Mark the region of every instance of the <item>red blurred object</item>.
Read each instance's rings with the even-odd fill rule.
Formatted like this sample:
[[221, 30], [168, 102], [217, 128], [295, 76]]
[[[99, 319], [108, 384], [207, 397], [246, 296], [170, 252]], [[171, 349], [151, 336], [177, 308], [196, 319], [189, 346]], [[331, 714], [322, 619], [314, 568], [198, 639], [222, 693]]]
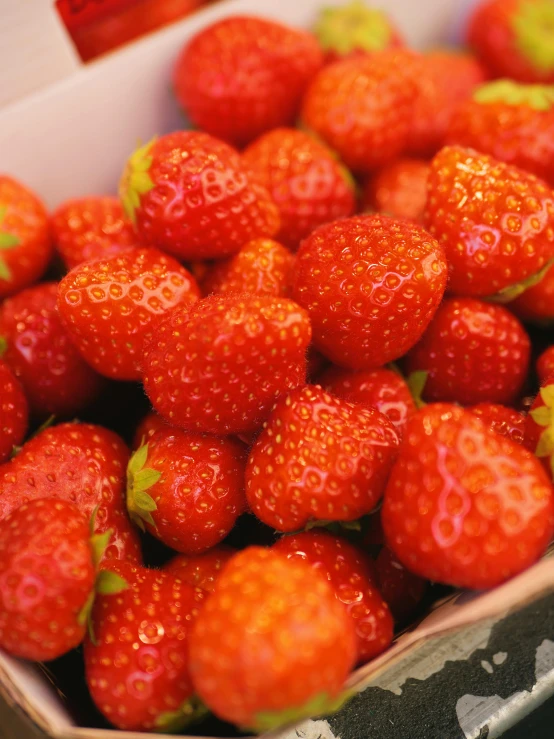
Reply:
[[211, 0], [56, 0], [55, 6], [82, 60], [88, 61], [181, 18], [193, 12]]

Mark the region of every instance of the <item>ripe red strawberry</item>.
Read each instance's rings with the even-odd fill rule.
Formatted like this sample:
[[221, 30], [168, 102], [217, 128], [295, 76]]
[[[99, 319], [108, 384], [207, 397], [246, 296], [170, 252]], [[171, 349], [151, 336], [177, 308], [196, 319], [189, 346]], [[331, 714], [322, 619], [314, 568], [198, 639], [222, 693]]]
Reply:
[[59, 657], [79, 644], [85, 635], [86, 619], [79, 618], [93, 590], [95, 579], [95, 569], [88, 521], [75, 505], [64, 501], [48, 498], [33, 501], [21, 506], [0, 522], [0, 647], [15, 656], [34, 661], [48, 661]]
[[525, 170], [554, 184], [554, 144], [551, 135], [554, 124], [554, 88], [546, 86], [522, 85], [510, 80], [503, 79], [486, 84], [478, 88], [472, 97], [459, 107], [452, 116], [446, 138], [447, 143], [470, 147]]
[[145, 415], [137, 427], [134, 434], [133, 440], [132, 449], [136, 450], [151, 438], [158, 430], [167, 428], [167, 424], [155, 411], [151, 411]]
[[376, 581], [382, 596], [396, 621], [403, 622], [412, 617], [423, 597], [427, 586], [427, 581], [412, 573], [403, 566], [388, 547], [383, 546], [375, 562], [376, 576]]
[[281, 227], [275, 238], [296, 251], [302, 239], [308, 236], [319, 225], [339, 218], [353, 215], [356, 208], [355, 185], [351, 176], [328, 148], [305, 132], [280, 127], [265, 134], [250, 145], [243, 153], [242, 160], [254, 179], [267, 189], [279, 210]]
[[189, 671], [189, 649], [191, 625], [204, 599], [204, 593], [169, 574], [121, 562], [112, 564], [113, 571], [127, 582], [128, 587], [117, 595], [108, 594], [97, 597], [92, 611], [93, 641], [87, 637], [84, 644], [85, 676], [92, 698], [103, 715], [116, 727], [128, 731], [180, 731], [192, 720], [205, 712], [195, 699]]
[[0, 299], [16, 293], [34, 282], [43, 275], [52, 254], [52, 247], [48, 216], [44, 206], [37, 196], [26, 187], [8, 176], [0, 175]]
[[246, 496], [251, 509], [264, 523], [280, 531], [291, 532], [302, 528], [311, 520], [352, 521], [370, 512], [379, 501], [397, 452], [398, 437], [390, 421], [379, 412], [332, 397], [317, 386], [307, 386], [293, 391], [277, 402], [250, 452], [246, 470]]
[[356, 658], [356, 639], [352, 621], [328, 582], [305, 562], [288, 559], [275, 551], [250, 546], [236, 555], [227, 563], [217, 581], [214, 591], [206, 601], [193, 626], [190, 643], [190, 670], [195, 688], [200, 697], [217, 716], [254, 731], [272, 730], [284, 723], [331, 711], [343, 702], [341, 691]]
[[312, 325], [314, 346], [336, 364], [354, 369], [364, 369], [378, 367], [401, 356], [416, 343], [426, 328], [442, 298], [447, 281], [447, 266], [442, 247], [419, 226], [381, 216], [368, 215], [346, 219], [322, 226], [304, 241], [298, 253], [296, 273], [292, 292], [294, 299], [308, 311]]
[[412, 119], [408, 138], [407, 151], [414, 156], [432, 156], [444, 144], [449, 122], [458, 104], [470, 97], [475, 88], [485, 80], [485, 72], [474, 57], [464, 52], [445, 50], [437, 50], [421, 55], [415, 64], [416, 70], [414, 77], [417, 93], [412, 112]]
[[382, 522], [388, 545], [401, 562], [414, 573], [431, 580], [463, 588], [482, 589], [494, 587], [532, 564], [542, 555], [554, 533], [554, 498], [553, 489], [539, 461], [526, 449], [489, 429], [473, 414], [453, 405], [437, 404], [427, 406], [410, 420], [403, 444], [387, 485], [382, 510]]
[[51, 497], [74, 503], [87, 518], [91, 518], [95, 510], [94, 532], [100, 534], [113, 529], [109, 544], [104, 554], [105, 559], [127, 559], [135, 563], [141, 560], [138, 538], [127, 516], [124, 497], [124, 483], [128, 451], [122, 440], [113, 432], [98, 426], [84, 424], [66, 423], [46, 429], [25, 443], [17, 456], [0, 467], [0, 521], [23, 504], [40, 498]]
[[290, 287], [295, 261], [294, 255], [283, 245], [273, 240], [265, 238], [260, 238], [249, 242], [234, 256], [216, 263], [210, 268], [202, 284], [203, 291], [207, 294], [214, 293], [218, 294], [245, 293], [282, 297], [287, 296], [290, 292]]
[[518, 296], [517, 285], [537, 275], [554, 257], [554, 194], [545, 183], [530, 174], [510, 165], [499, 162], [491, 157], [462, 147], [450, 146], [442, 149], [432, 161], [429, 179], [429, 194], [424, 221], [430, 231], [444, 247], [450, 270], [448, 290], [452, 293], [465, 296], [490, 296], [501, 292], [504, 300]]
[[335, 593], [336, 598], [342, 603], [353, 622], [357, 638], [357, 662], [363, 663], [378, 655], [390, 645], [393, 635], [393, 621], [389, 610], [376, 585], [376, 576], [372, 561], [368, 556], [344, 539], [323, 531], [313, 530], [283, 537], [276, 542], [272, 549], [286, 555], [289, 559], [306, 561], [329, 581]]
[[545, 272], [540, 274], [538, 282], [526, 288], [523, 293], [510, 302], [510, 310], [516, 314], [521, 320], [533, 323], [550, 325], [554, 320], [554, 267], [550, 266]]
[[524, 445], [540, 459], [551, 478], [554, 479], [554, 375], [551, 375], [542, 382], [538, 393], [530, 409], [526, 420], [524, 436]]
[[306, 375], [306, 351], [311, 339], [310, 325], [306, 312], [290, 300], [270, 297], [246, 296], [214, 296], [201, 300], [188, 311], [184, 306], [173, 310], [158, 326], [145, 358], [143, 380], [146, 392], [156, 410], [169, 422], [187, 429], [219, 434], [254, 431], [263, 423], [272, 405], [279, 395], [304, 383]]
[[552, 375], [554, 375], [554, 346], [550, 346], [541, 354], [537, 360], [536, 367], [538, 377], [541, 384]]
[[427, 184], [429, 169], [429, 164], [423, 160], [403, 158], [394, 161], [377, 172], [374, 177], [368, 180], [362, 194], [362, 210], [369, 212], [376, 212], [396, 218], [421, 223], [427, 198]]
[[521, 390], [528, 372], [530, 353], [530, 339], [520, 322], [504, 307], [469, 298], [450, 298], [443, 301], [429, 327], [418, 344], [406, 355], [405, 366], [407, 372], [423, 371], [429, 373], [423, 393], [424, 400], [456, 402], [466, 406], [483, 402], [509, 404], [514, 402]]
[[554, 24], [554, 8], [550, 0], [480, 0], [469, 21], [467, 32], [467, 41], [490, 71], [493, 77], [506, 77], [525, 82], [554, 82], [554, 59], [552, 55], [554, 36], [551, 30]]
[[22, 387], [7, 364], [0, 358], [0, 463], [4, 462], [9, 459], [15, 446], [21, 444], [27, 431], [28, 425], [28, 403]]
[[231, 438], [218, 438], [167, 427], [158, 431], [131, 456], [127, 471], [127, 507], [132, 520], [141, 528], [148, 531], [174, 550], [189, 554], [206, 551], [226, 537], [233, 527], [237, 518], [245, 510], [244, 485], [245, 449], [241, 443]]
[[52, 231], [55, 247], [67, 267], [71, 269], [83, 263], [94, 259], [109, 258], [129, 248], [137, 245], [137, 236], [131, 222], [125, 215], [122, 204], [115, 196], [90, 196], [66, 201], [55, 210], [51, 217]]
[[489, 428], [515, 442], [522, 444], [524, 439], [524, 433], [526, 422], [526, 416], [522, 413], [511, 408], [498, 404], [483, 402], [468, 408], [473, 414], [478, 416], [483, 423]]
[[386, 164], [401, 154], [406, 147], [408, 134], [411, 123], [415, 92], [412, 75], [416, 53], [406, 50], [394, 49], [373, 54], [369, 57], [352, 57], [331, 64], [319, 72], [306, 92], [301, 113], [303, 125], [313, 131], [338, 153], [347, 166], [357, 172], [366, 172]]
[[390, 17], [380, 9], [369, 7], [361, 0], [351, 0], [347, 5], [324, 7], [320, 12], [314, 28], [314, 32], [326, 56], [327, 61], [333, 61], [346, 56], [372, 54], [389, 48], [405, 45], [402, 36]]
[[103, 385], [103, 380], [84, 360], [75, 347], [57, 312], [56, 305], [58, 283], [42, 283], [29, 288], [6, 300], [0, 308], [0, 334], [6, 342], [4, 358], [22, 385], [28, 400], [31, 412], [39, 416], [53, 415], [64, 417], [73, 416], [96, 399]]
[[176, 97], [187, 115], [196, 127], [239, 146], [246, 144], [267, 130], [294, 122], [306, 86], [323, 63], [322, 53], [315, 39], [311, 34], [265, 19], [248, 16], [230, 16], [202, 29], [183, 49], [175, 66], [173, 80]]
[[58, 310], [77, 348], [90, 365], [103, 375], [120, 380], [140, 380], [145, 346], [151, 339], [156, 326], [167, 312], [176, 305], [189, 306], [199, 298], [200, 291], [192, 275], [174, 259], [153, 248], [130, 249], [111, 258], [86, 263], [75, 268], [60, 282], [58, 296]]
[[352, 371], [336, 367], [332, 367], [319, 376], [318, 383], [328, 392], [336, 397], [374, 409], [385, 415], [394, 425], [399, 437], [402, 437], [408, 420], [416, 411], [416, 405], [409, 388], [405, 381], [397, 372], [384, 368], [373, 370]]
[[184, 582], [208, 592], [213, 592], [216, 581], [226, 563], [236, 553], [235, 549], [223, 544], [219, 544], [206, 552], [192, 555], [179, 554], [167, 563], [164, 570], [173, 574]]
[[228, 256], [236, 252], [251, 239], [259, 237], [271, 237], [278, 231], [280, 223], [277, 209], [266, 190], [257, 183], [250, 180], [237, 151], [223, 142], [203, 132], [189, 131], [178, 131], [153, 140], [138, 149], [130, 156], [120, 182], [120, 194], [127, 214], [134, 223], [142, 242], [152, 244], [182, 259], [216, 259]]

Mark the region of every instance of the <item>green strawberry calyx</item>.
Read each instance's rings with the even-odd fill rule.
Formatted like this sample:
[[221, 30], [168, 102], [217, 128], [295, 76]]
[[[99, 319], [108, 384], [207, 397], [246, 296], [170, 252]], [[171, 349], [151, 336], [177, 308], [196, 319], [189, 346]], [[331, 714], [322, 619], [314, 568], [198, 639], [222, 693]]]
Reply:
[[341, 55], [346, 55], [354, 51], [364, 51], [369, 52], [384, 50], [391, 42], [391, 27], [386, 15], [381, 10], [369, 7], [363, 0], [354, 0], [343, 7], [329, 7], [322, 10], [314, 28], [314, 32], [324, 51], [333, 51]]
[[333, 698], [329, 697], [327, 693], [321, 693], [308, 700], [305, 704], [285, 709], [281, 711], [266, 711], [257, 713], [254, 717], [254, 725], [246, 730], [259, 732], [275, 730], [287, 724], [292, 724], [307, 718], [315, 717], [332, 714], [341, 709], [347, 701], [353, 697], [355, 691], [347, 690], [342, 692], [337, 696]]
[[155, 137], [146, 144], [137, 148], [129, 158], [127, 162], [119, 184], [119, 193], [125, 211], [130, 220], [135, 224], [136, 222], [136, 210], [140, 205], [142, 196], [154, 188], [154, 183], [149, 174], [149, 170], [152, 164], [153, 158], [150, 153], [152, 147], [156, 139]]
[[5, 261], [2, 257], [1, 253], [14, 247], [20, 244], [20, 241], [18, 237], [8, 232], [2, 230], [2, 224], [5, 218], [7, 210], [7, 206], [0, 206], [0, 279], [6, 281], [10, 281], [12, 277], [11, 271]]
[[127, 470], [127, 508], [130, 516], [134, 523], [144, 531], [146, 523], [156, 529], [156, 524], [152, 515], [157, 509], [157, 504], [147, 491], [161, 479], [161, 473], [154, 469], [145, 467], [148, 456], [148, 443], [143, 443], [130, 459]]
[[334, 534], [339, 535], [342, 533], [350, 531], [361, 532], [362, 528], [361, 520], [357, 519], [349, 521], [336, 521], [320, 519], [310, 519], [307, 523], [302, 531], [309, 531], [315, 528], [324, 528]]
[[550, 460], [551, 473], [554, 479], [554, 384], [550, 384], [540, 388], [539, 393], [544, 405], [531, 410], [529, 414], [535, 423], [543, 429], [540, 436], [535, 453], [538, 458], [548, 457]]
[[415, 405], [418, 410], [426, 406], [426, 404], [423, 400], [422, 397], [429, 374], [427, 371], [420, 370], [412, 372], [407, 378], [406, 381]]
[[514, 107], [525, 105], [530, 107], [537, 111], [549, 111], [554, 104], [554, 85], [541, 85], [521, 84], [509, 79], [499, 79], [479, 86], [473, 94], [473, 98], [477, 103], [488, 104], [501, 102]]
[[164, 712], [156, 718], [154, 731], [160, 733], [179, 733], [192, 723], [201, 720], [209, 713], [208, 709], [202, 701], [197, 696], [193, 696], [186, 701], [175, 711]]
[[487, 300], [491, 302], [502, 304], [510, 303], [532, 287], [540, 283], [546, 275], [549, 270], [554, 264], [554, 259], [550, 259], [540, 271], [520, 282], [509, 286], [501, 290], [494, 295], [488, 297]]
[[517, 10], [510, 19], [516, 48], [524, 57], [538, 72], [546, 74], [554, 71], [554, 5], [551, 0], [535, 0], [531, 2], [521, 2], [517, 4]]

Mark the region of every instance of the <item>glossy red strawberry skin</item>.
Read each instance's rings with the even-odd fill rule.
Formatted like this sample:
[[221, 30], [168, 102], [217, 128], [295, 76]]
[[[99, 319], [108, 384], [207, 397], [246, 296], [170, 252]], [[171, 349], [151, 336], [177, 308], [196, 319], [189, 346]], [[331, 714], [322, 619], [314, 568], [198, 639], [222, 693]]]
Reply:
[[427, 581], [406, 569], [396, 558], [388, 547], [383, 546], [375, 562], [376, 580], [382, 596], [396, 621], [402, 623], [413, 616], [423, 597], [427, 586]]
[[330, 394], [352, 403], [356, 403], [377, 410], [388, 418], [394, 426], [400, 438], [403, 434], [408, 420], [416, 411], [416, 406], [408, 386], [400, 374], [386, 368], [371, 370], [352, 371], [336, 367], [332, 367], [318, 376], [318, 383]]
[[410, 421], [398, 459], [392, 471], [384, 497], [382, 520], [387, 543], [402, 564], [421, 577], [462, 588], [483, 589], [494, 587], [534, 563], [544, 552], [554, 532], [554, 495], [552, 487], [539, 461], [523, 447], [488, 429], [476, 416], [454, 405], [434, 404], [423, 409]]
[[172, 574], [192, 586], [197, 587], [207, 592], [213, 592], [218, 577], [226, 564], [236, 552], [236, 550], [224, 544], [220, 544], [203, 553], [190, 555], [178, 554], [165, 565], [164, 570]]
[[0, 308], [0, 334], [6, 340], [7, 346], [4, 357], [23, 387], [32, 412], [40, 417], [52, 414], [58, 417], [71, 417], [94, 401], [103, 387], [103, 380], [84, 360], [75, 347], [56, 309], [58, 283], [40, 283], [21, 292], [5, 301]]
[[357, 663], [366, 662], [381, 653], [390, 645], [393, 635], [393, 621], [389, 610], [377, 587], [375, 571], [371, 559], [361, 551], [344, 539], [323, 531], [314, 530], [283, 537], [276, 542], [272, 549], [281, 553], [294, 561], [298, 559], [307, 562], [330, 582], [337, 598], [343, 605], [353, 621], [357, 638]]
[[15, 447], [23, 442], [28, 426], [28, 403], [22, 387], [7, 364], [0, 358], [0, 463], [4, 462], [9, 459]]
[[381, 216], [366, 215], [340, 220], [316, 229], [300, 247], [292, 293], [294, 299], [307, 310], [312, 326], [314, 347], [338, 365], [353, 369], [369, 369], [376, 368], [401, 356], [417, 342], [437, 309], [445, 289], [447, 277], [447, 266], [442, 247], [419, 226]]
[[[546, 184], [532, 175], [473, 150], [455, 146], [443, 147], [432, 161], [430, 169], [428, 199], [423, 222], [429, 231], [444, 247], [450, 269], [448, 291], [457, 295], [477, 297], [491, 296], [538, 273], [554, 256], [554, 194]], [[482, 198], [478, 193], [486, 193]]]
[[485, 425], [497, 433], [517, 443], [522, 444], [524, 439], [524, 433], [526, 421], [526, 417], [523, 413], [508, 407], [498, 404], [483, 402], [468, 408], [473, 414], [478, 416]]
[[204, 593], [166, 573], [118, 562], [110, 568], [127, 582], [128, 587], [117, 595], [98, 595], [93, 608], [92, 622], [96, 645], [87, 638], [84, 645], [85, 676], [91, 695], [99, 710], [117, 728], [129, 731], [159, 731], [166, 727], [170, 713], [178, 711], [192, 696], [193, 692], [189, 671], [188, 653], [191, 624], [204, 599]]
[[307, 133], [289, 128], [279, 128], [268, 132], [254, 142], [243, 152], [242, 161], [254, 178], [267, 189], [279, 210], [281, 227], [275, 238], [296, 251], [302, 240], [318, 226], [336, 219], [353, 215], [356, 208], [354, 184], [350, 176], [331, 151]]
[[[300, 708], [316, 697], [324, 694], [331, 700], [338, 695], [356, 659], [356, 638], [351, 618], [336, 598], [331, 585], [305, 562], [289, 559], [273, 550], [249, 547], [236, 555], [226, 564], [211, 594], [193, 625], [190, 647], [190, 667], [194, 685], [199, 695], [216, 715], [239, 726], [258, 730], [278, 724], [278, 715], [286, 709]], [[264, 721], [264, 714], [277, 714], [275, 722]]]
[[400, 158], [383, 167], [371, 178], [367, 181], [362, 194], [362, 210], [366, 212], [376, 212], [396, 218], [421, 223], [427, 198], [427, 182], [429, 170], [429, 163], [423, 160], [406, 158]]
[[[234, 526], [237, 518], [246, 508], [244, 489], [245, 448], [241, 443], [231, 438], [220, 438], [168, 427], [157, 431], [147, 443], [147, 452], [143, 467], [159, 474], [160, 478], [145, 490], [157, 506], [151, 513], [150, 523], [145, 523], [148, 531], [176, 551], [192, 554], [206, 551], [224, 539]], [[128, 469], [128, 488], [127, 495], [128, 509], [132, 518], [141, 516], [135, 507], [139, 501], [135, 494], [140, 473], [134, 475], [132, 460]]]
[[311, 34], [265, 19], [249, 16], [231, 16], [209, 26], [196, 35], [183, 49], [176, 63], [173, 79], [175, 94], [179, 102], [196, 127], [238, 146], [243, 146], [268, 130], [281, 126], [293, 124], [306, 86], [323, 63], [323, 55], [315, 39]]
[[291, 392], [277, 402], [250, 452], [246, 470], [246, 496], [251, 509], [263, 522], [279, 531], [290, 532], [299, 530], [312, 520], [351, 521], [370, 512], [379, 501], [397, 452], [398, 437], [390, 421], [379, 412], [332, 397], [317, 386], [309, 385]]
[[143, 193], [137, 195], [138, 205], [127, 200], [133, 190], [134, 176], [133, 154], [121, 180], [120, 193], [143, 243], [155, 245], [181, 259], [220, 259], [236, 253], [247, 241], [260, 237], [272, 237], [278, 232], [280, 222], [277, 208], [264, 188], [250, 180], [237, 151], [225, 143], [203, 132], [181, 131], [166, 135], [152, 142], [140, 166], [147, 167], [147, 175], [150, 181]]
[[532, 323], [549, 326], [554, 320], [554, 267], [550, 267], [538, 283], [528, 288], [519, 296], [515, 300], [511, 301], [509, 307], [521, 320]]
[[310, 324], [306, 312], [290, 300], [270, 297], [269, 296], [213, 296], [200, 301], [188, 311], [184, 308], [174, 309], [158, 327], [145, 358], [144, 386], [147, 394], [158, 413], [168, 421], [185, 429], [220, 434], [254, 431], [262, 424], [275, 400], [282, 394], [304, 383], [306, 375], [306, 351], [311, 338]]
[[444, 300], [423, 337], [407, 356], [404, 363], [407, 372], [424, 371], [429, 374], [422, 394], [425, 400], [457, 402], [463, 405], [472, 405], [483, 402], [510, 404], [515, 401], [521, 390], [528, 372], [530, 355], [530, 338], [521, 324], [505, 307], [470, 298], [450, 298]]
[[136, 563], [142, 559], [137, 535], [129, 520], [125, 509], [124, 492], [125, 488], [124, 479], [128, 456], [128, 451], [123, 441], [113, 432], [98, 426], [84, 424], [66, 423], [46, 429], [25, 443], [18, 456], [0, 467], [0, 521], [23, 504], [41, 498], [50, 497], [74, 503], [87, 518], [91, 517], [94, 511], [98, 507], [95, 519], [95, 533], [102, 533], [110, 529], [114, 531], [104, 555], [104, 561], [114, 559], [127, 559]]
[[536, 368], [538, 377], [541, 384], [552, 375], [554, 375], [554, 346], [550, 346], [541, 354], [537, 360]]
[[410, 78], [415, 54], [411, 51], [394, 49], [373, 54], [369, 57], [358, 56], [338, 61], [321, 70], [309, 87], [304, 98], [301, 114], [303, 125], [317, 134], [332, 149], [336, 151], [348, 167], [354, 171], [364, 173], [384, 165], [402, 154], [406, 147], [415, 96], [415, 88]]
[[108, 259], [89, 262], [75, 268], [60, 283], [58, 293], [58, 310], [73, 341], [86, 361], [101, 374], [117, 380], [140, 380], [145, 345], [151, 340], [156, 325], [172, 307], [182, 304], [188, 307], [199, 298], [200, 291], [192, 275], [173, 258], [153, 248], [131, 249]]
[[0, 175], [0, 237], [9, 239], [8, 244], [1, 249], [0, 299], [14, 294], [32, 284], [42, 276], [52, 255], [52, 245], [48, 214], [43, 204], [30, 189], [8, 176]]
[[243, 293], [281, 297], [289, 296], [295, 262], [295, 257], [287, 248], [280, 243], [271, 239], [261, 238], [247, 242], [235, 256], [212, 264], [205, 278], [202, 282], [202, 288], [205, 295]]
[[134, 434], [132, 448], [134, 450], [138, 449], [143, 443], [148, 442], [151, 437], [160, 429], [166, 430], [167, 424], [158, 414], [153, 411], [149, 411], [143, 418], [137, 427]]
[[48, 661], [59, 657], [78, 645], [85, 635], [85, 624], [78, 623], [78, 617], [94, 587], [95, 573], [88, 521], [75, 505], [65, 501], [47, 498], [26, 503], [0, 522], [0, 643], [0, 647], [14, 656], [35, 661]]

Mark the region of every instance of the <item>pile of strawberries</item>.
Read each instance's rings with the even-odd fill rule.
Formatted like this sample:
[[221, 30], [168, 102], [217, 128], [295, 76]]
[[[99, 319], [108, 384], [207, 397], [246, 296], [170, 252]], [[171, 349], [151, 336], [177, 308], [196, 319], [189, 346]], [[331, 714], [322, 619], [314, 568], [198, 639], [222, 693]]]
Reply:
[[[478, 5], [466, 31], [472, 51], [411, 51], [386, 15], [359, 2], [322, 12], [313, 34], [256, 17], [229, 17], [204, 29], [187, 43], [174, 66], [174, 91], [195, 130], [174, 131], [140, 146], [129, 158], [120, 181], [120, 198], [95, 196], [65, 202], [49, 215], [36, 195], [7, 175], [0, 179], [0, 647], [20, 658], [48, 662], [82, 645], [86, 682], [97, 708], [112, 725], [126, 730], [179, 731], [209, 712], [245, 730], [261, 731], [341, 706], [349, 672], [387, 649], [395, 632], [416, 614], [429, 582], [470, 589], [489, 589], [526, 569], [545, 553], [554, 532], [554, 349], [544, 328], [554, 323], [554, 72], [551, 35], [554, 5], [550, 0], [487, 0]], [[136, 427], [131, 413], [118, 423], [133, 451], [111, 427], [75, 421], [111, 404], [140, 382], [152, 408]], [[151, 552], [165, 550], [155, 569]]]

